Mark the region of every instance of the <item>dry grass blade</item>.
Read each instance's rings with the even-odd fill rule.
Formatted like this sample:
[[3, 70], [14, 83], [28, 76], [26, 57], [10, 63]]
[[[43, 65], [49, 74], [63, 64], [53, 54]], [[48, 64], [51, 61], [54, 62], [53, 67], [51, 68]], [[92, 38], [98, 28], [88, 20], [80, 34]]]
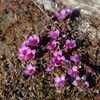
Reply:
[[33, 2], [38, 8], [47, 18], [49, 20], [56, 26], [56, 28], [60, 29], [53, 21], [45, 12], [46, 11], [42, 11], [44, 10], [33, 0], [32, 0]]

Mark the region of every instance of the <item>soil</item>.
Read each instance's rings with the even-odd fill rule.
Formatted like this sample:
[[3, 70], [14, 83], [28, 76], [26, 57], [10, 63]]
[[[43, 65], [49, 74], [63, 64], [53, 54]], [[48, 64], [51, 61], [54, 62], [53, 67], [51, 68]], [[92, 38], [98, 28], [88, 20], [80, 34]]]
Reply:
[[[30, 0], [14, 0], [1, 0], [0, 3], [0, 55], [0, 100], [29, 100], [33, 99], [36, 100], [40, 100], [42, 97], [42, 100], [66, 100], [67, 97], [68, 99], [69, 100], [99, 100], [100, 98], [99, 94], [100, 90], [100, 74], [100, 44], [100, 40], [98, 36], [89, 35], [91, 31], [95, 33], [95, 34], [100, 32], [100, 26], [99, 19], [94, 17], [90, 17], [87, 15], [82, 15], [77, 11], [76, 10], [74, 14], [69, 25], [65, 25], [68, 23], [62, 23], [59, 25], [56, 21], [52, 12], [46, 10], [41, 6], [40, 5], [41, 9], [40, 9]], [[74, 33], [73, 35], [77, 41], [78, 43], [80, 39], [81, 40], [84, 41], [84, 45], [86, 45], [81, 48], [82, 49], [84, 53], [84, 57], [83, 61], [86, 65], [90, 66], [94, 69], [93, 80], [91, 87], [87, 90], [87, 94], [86, 92], [78, 92], [75, 88], [73, 89], [67, 89], [62, 93], [56, 93], [55, 90], [47, 85], [48, 82], [46, 80], [47, 75], [43, 76], [41, 73], [36, 76], [36, 78], [32, 77], [23, 76], [22, 73], [25, 68], [25, 62], [21, 62], [18, 58], [18, 48], [21, 47], [22, 42], [27, 39], [30, 35], [35, 34], [39, 34], [42, 39], [45, 36], [48, 31], [53, 30], [57, 28], [58, 25], [58, 27], [62, 27], [64, 28], [60, 28], [62, 32], [62, 33], [66, 35], [66, 31], [70, 33]], [[52, 21], [47, 18], [45, 14], [40, 10], [42, 9], [52, 20]], [[87, 26], [86, 22], [89, 23], [89, 27], [86, 29], [91, 29], [88, 31], [84, 31]], [[89, 59], [87, 59], [88, 57], [89, 55]], [[42, 70], [42, 66], [41, 69], [39, 70]]]

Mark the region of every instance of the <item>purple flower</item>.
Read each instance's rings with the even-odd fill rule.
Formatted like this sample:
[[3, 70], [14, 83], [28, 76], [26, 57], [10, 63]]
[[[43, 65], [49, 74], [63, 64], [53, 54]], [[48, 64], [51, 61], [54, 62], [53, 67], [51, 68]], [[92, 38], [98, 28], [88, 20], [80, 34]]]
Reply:
[[58, 29], [55, 31], [50, 31], [48, 37], [52, 38], [53, 39], [57, 39], [59, 36], [60, 31]]
[[31, 48], [24, 46], [23, 45], [20, 49], [19, 47], [19, 53], [23, 54], [21, 55], [26, 55], [28, 50]]
[[85, 70], [89, 73], [92, 73], [93, 71], [94, 70], [90, 67], [89, 67]]
[[89, 87], [89, 83], [90, 82], [86, 81], [85, 82], [86, 87]]
[[33, 46], [37, 46], [38, 45], [40, 40], [38, 35], [36, 34], [32, 35], [34, 36], [30, 36], [28, 41], [29, 43], [29, 45]]
[[72, 83], [72, 85], [76, 86], [77, 88], [78, 84], [78, 83], [75, 79]]
[[58, 50], [60, 51], [55, 51], [53, 55], [55, 56], [52, 58], [53, 63], [57, 64], [58, 65], [63, 63], [68, 64], [69, 61], [65, 59], [65, 58], [62, 54], [62, 50]]
[[79, 62], [79, 56], [80, 55], [76, 54], [75, 55], [70, 57], [71, 61], [76, 62], [74, 63]]
[[20, 52], [19, 57], [20, 58], [21, 58], [26, 61], [26, 60], [30, 60], [35, 58], [35, 56], [36, 50], [32, 50], [28, 47], [22, 46], [22, 48], [19, 48], [19, 54]]
[[28, 51], [24, 58], [26, 60], [30, 60], [35, 58], [36, 49], [35, 51], [35, 49], [33, 50], [28, 50]]
[[23, 47], [19, 48], [19, 51], [20, 55], [19, 53], [19, 58], [21, 58], [25, 60], [26, 59], [24, 59], [27, 54], [28, 50], [30, 50], [30, 48], [29, 47], [21, 46]]
[[68, 66], [69, 61], [67, 60], [65, 60], [65, 64], [67, 64]]
[[54, 70], [54, 66], [49, 66], [51, 67], [48, 67], [44, 70], [47, 72]]
[[61, 58], [62, 54], [62, 50], [58, 50], [60, 51], [55, 51], [54, 53], [54, 57], [56, 57], [60, 56]]
[[58, 77], [58, 76], [54, 78], [55, 83], [55, 87], [58, 87], [56, 88], [60, 87], [64, 87], [65, 83], [65, 76], [63, 75], [60, 77]]
[[47, 66], [50, 66], [48, 67], [53, 66], [53, 62], [52, 61], [49, 61], [47, 62]]
[[47, 45], [47, 49], [50, 50], [54, 50], [56, 48], [57, 44], [57, 43], [54, 39], [48, 47]]
[[47, 64], [47, 68], [44, 70], [48, 72], [54, 70], [54, 65], [52, 61], [48, 61]]
[[58, 57], [53, 57], [52, 59], [53, 63], [59, 65], [65, 62], [66, 61], [64, 56], [56, 56]]
[[22, 46], [27, 47], [29, 47], [29, 43], [27, 39], [26, 42], [25, 40], [22, 44]]
[[55, 16], [59, 19], [64, 19], [69, 15], [72, 13], [72, 9], [68, 8], [65, 8], [60, 11], [58, 12], [55, 12]]
[[78, 74], [78, 67], [76, 66], [74, 66], [70, 69], [69, 69], [67, 73], [69, 74], [67, 75], [71, 75], [69, 76], [75, 78]]
[[36, 70], [36, 67], [30, 64], [29, 65], [28, 63], [27, 68], [24, 72], [24, 74], [29, 75], [31, 76], [35, 74]]
[[85, 87], [89, 87], [89, 84], [86, 80], [86, 76], [85, 75], [81, 77], [79, 76], [77, 76], [75, 80], [74, 80], [72, 84], [77, 87], [82, 87], [80, 86], [85, 85]]
[[66, 47], [71, 50], [72, 48], [76, 47], [76, 45], [75, 40], [66, 40], [66, 42], [64, 46], [65, 47]]

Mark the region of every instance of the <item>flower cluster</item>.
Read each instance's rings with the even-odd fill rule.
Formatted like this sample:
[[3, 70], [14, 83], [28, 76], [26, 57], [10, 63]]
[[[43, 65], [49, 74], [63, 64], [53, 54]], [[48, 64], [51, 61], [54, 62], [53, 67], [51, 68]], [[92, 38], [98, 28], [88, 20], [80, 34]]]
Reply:
[[19, 57], [20, 58], [21, 58], [26, 61], [26, 60], [30, 60], [35, 58], [35, 55], [36, 51], [37, 50], [33, 49], [34, 50], [30, 49], [30, 46], [37, 46], [39, 43], [39, 36], [35, 34], [35, 35], [28, 37], [30, 38], [26, 41], [24, 41], [21, 48], [19, 48], [19, 54], [20, 52]]
[[[47, 60], [45, 71], [47, 72], [51, 72], [55, 70], [56, 73], [56, 68], [62, 69], [65, 71], [63, 72], [67, 72], [66, 75], [74, 80], [72, 84], [77, 87], [79, 87], [83, 84], [87, 87], [89, 87], [89, 83], [86, 80], [86, 78], [84, 74], [81, 78], [79, 72], [79, 67], [78, 65], [80, 61], [80, 57], [78, 53], [79, 52], [75, 52], [76, 45], [76, 41], [73, 39], [68, 39], [67, 36], [65, 42], [61, 48], [60, 46], [60, 42], [61, 42], [59, 38], [61, 38], [61, 31], [58, 29], [57, 29], [49, 32], [48, 31], [47, 38], [50, 38], [50, 41], [46, 47], [47, 51], [48, 49], [48, 55], [50, 52], [50, 57], [48, 62]], [[19, 49], [19, 58], [25, 60], [25, 61], [29, 61], [35, 59], [36, 55], [36, 48], [39, 44], [40, 40], [39, 36], [37, 34], [33, 34], [35, 35], [29, 37], [27, 40], [22, 43], [22, 47], [20, 48]], [[65, 84], [66, 82], [65, 78], [65, 73], [61, 73], [60, 74], [55, 76], [54, 81], [54, 86], [58, 88], [63, 87], [67, 84]], [[65, 19], [70, 15], [71, 15], [73, 11], [72, 9], [65, 8], [60, 11], [56, 12], [55, 11], [55, 16], [59, 19], [57, 20]], [[33, 75], [36, 73], [36, 66], [35, 66], [30, 63], [26, 67], [26, 71], [25, 69], [24, 74], [32, 76]], [[93, 72], [92, 68], [88, 67], [86, 70], [87, 73], [91, 73]], [[67, 54], [70, 56], [68, 57], [66, 56]], [[73, 51], [74, 49], [74, 53], [73, 55]], [[67, 49], [67, 51], [64, 50]], [[68, 54], [69, 53], [70, 51], [70, 54]]]
[[23, 46], [20, 48], [19, 47], [19, 51], [20, 55], [19, 53], [19, 58], [21, 58], [26, 61], [26, 60], [30, 60], [35, 58], [36, 49], [35, 51], [35, 49], [31, 50], [29, 47]]
[[[68, 61], [69, 62], [63, 54], [63, 52], [60, 48], [58, 51], [57, 46], [57, 42], [59, 46], [59, 41], [56, 40], [58, 39], [60, 35], [60, 31], [58, 29], [54, 31], [51, 31], [49, 32], [48, 37], [52, 39], [51, 43], [47, 46], [47, 48], [48, 50], [53, 52], [52, 56], [51, 61], [50, 60], [47, 64], [48, 67], [44, 70], [47, 72], [53, 71], [55, 68], [56, 67], [62, 66], [66, 65], [64, 66], [68, 65]], [[60, 78], [60, 75], [58, 78], [58, 76], [54, 78], [55, 83], [55, 87], [63, 87], [65, 84], [65, 76], [63, 75], [62, 74]], [[67, 50], [71, 50], [76, 47], [76, 43], [75, 40], [71, 40], [67, 39], [65, 42], [64, 46], [62, 47], [69, 49]], [[78, 67], [77, 66], [73, 66], [72, 69], [70, 69], [69, 68], [68, 73], [70, 76], [71, 77], [75, 78], [78, 74]], [[70, 56], [70, 60], [76, 63], [79, 62], [79, 56], [76, 52], [76, 54], [72, 56]]]
[[[20, 58], [26, 61], [29, 60], [31, 60], [35, 58], [36, 50], [34, 49], [29, 48], [32, 47], [38, 46], [40, 40], [38, 35], [36, 34], [32, 35], [34, 36], [30, 36], [28, 40], [27, 40], [22, 43], [22, 47], [20, 48], [19, 49], [19, 58]], [[35, 71], [35, 67], [31, 67], [33, 66], [30, 64], [28, 65], [27, 66], [27, 70], [24, 71], [25, 74], [29, 75], [33, 75], [33, 74]]]

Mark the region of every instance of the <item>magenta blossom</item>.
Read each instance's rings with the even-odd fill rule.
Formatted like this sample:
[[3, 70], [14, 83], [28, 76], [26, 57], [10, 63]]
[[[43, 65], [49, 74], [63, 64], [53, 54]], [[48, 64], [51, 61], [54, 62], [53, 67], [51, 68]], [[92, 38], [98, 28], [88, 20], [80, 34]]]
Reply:
[[67, 73], [69, 74], [67, 75], [71, 75], [69, 76], [75, 78], [78, 74], [78, 67], [76, 66], [74, 66], [70, 69], [69, 69]]
[[49, 50], [53, 50], [57, 47], [57, 43], [54, 39], [48, 47], [47, 45], [47, 49]]
[[25, 40], [22, 44], [22, 46], [27, 47], [29, 47], [29, 43], [27, 39], [26, 42]]
[[19, 53], [23, 55], [26, 55], [28, 50], [30, 50], [30, 48], [25, 46], [21, 46], [23, 47], [19, 48]]
[[85, 87], [89, 87], [89, 84], [86, 80], [86, 76], [85, 75], [81, 77], [79, 76], [77, 76], [75, 80], [74, 80], [72, 84], [77, 87], [82, 87], [80, 86], [85, 85]]
[[72, 13], [72, 9], [68, 8], [65, 8], [60, 11], [58, 12], [55, 12], [55, 16], [59, 19], [64, 19], [69, 15]]
[[48, 61], [47, 64], [47, 68], [44, 70], [47, 72], [54, 70], [54, 65], [52, 61]]
[[29, 65], [28, 63], [27, 68], [24, 72], [24, 74], [29, 75], [31, 76], [35, 74], [36, 70], [36, 67], [30, 64]]
[[60, 56], [61, 58], [62, 54], [62, 50], [58, 50], [60, 51], [55, 51], [54, 53], [54, 57], [56, 57]]
[[56, 56], [58, 57], [53, 57], [52, 60], [54, 64], [58, 65], [62, 64], [66, 62], [66, 60], [64, 56]]
[[33, 50], [29, 50], [26, 55], [24, 59], [27, 60], [31, 60], [35, 58], [35, 57], [36, 50], [35, 49]]
[[20, 48], [19, 47], [19, 51], [20, 55], [19, 53], [19, 58], [21, 58], [25, 60], [25, 55], [26, 57], [27, 53], [30, 49], [29, 47], [23, 46]]
[[53, 66], [53, 62], [52, 61], [49, 61], [47, 62], [47, 66], [50, 66], [48, 67]]
[[54, 53], [54, 57], [52, 59], [53, 63], [57, 64], [58, 65], [63, 63], [68, 64], [69, 61], [65, 59], [65, 58], [62, 54], [62, 50], [58, 50], [60, 51], [55, 51]]
[[29, 43], [29, 45], [33, 46], [37, 46], [38, 45], [40, 40], [38, 35], [36, 34], [32, 35], [34, 36], [30, 36], [28, 41]]
[[56, 88], [60, 87], [64, 87], [65, 83], [65, 76], [63, 75], [60, 77], [58, 77], [58, 76], [54, 78], [55, 83], [55, 87], [58, 87]]
[[72, 48], [76, 47], [76, 45], [75, 40], [68, 40], [67, 38], [65, 45], [63, 46], [71, 50]]
[[51, 67], [47, 67], [45, 70], [46, 72], [50, 72], [50, 71], [54, 70], [54, 66], [49, 66]]
[[79, 55], [76, 53], [75, 55], [70, 57], [71, 61], [75, 62], [75, 63], [79, 62]]
[[20, 58], [21, 58], [26, 61], [26, 60], [30, 60], [35, 58], [35, 56], [36, 50], [34, 50], [36, 49], [32, 50], [28, 47], [23, 46], [22, 48], [19, 48], [19, 54], [20, 52], [19, 57]]
[[87, 67], [89, 68], [86, 68], [86, 71], [89, 73], [93, 73], [93, 69], [91, 67]]
[[55, 31], [50, 31], [48, 37], [52, 38], [53, 39], [57, 39], [59, 36], [60, 31], [58, 29]]

